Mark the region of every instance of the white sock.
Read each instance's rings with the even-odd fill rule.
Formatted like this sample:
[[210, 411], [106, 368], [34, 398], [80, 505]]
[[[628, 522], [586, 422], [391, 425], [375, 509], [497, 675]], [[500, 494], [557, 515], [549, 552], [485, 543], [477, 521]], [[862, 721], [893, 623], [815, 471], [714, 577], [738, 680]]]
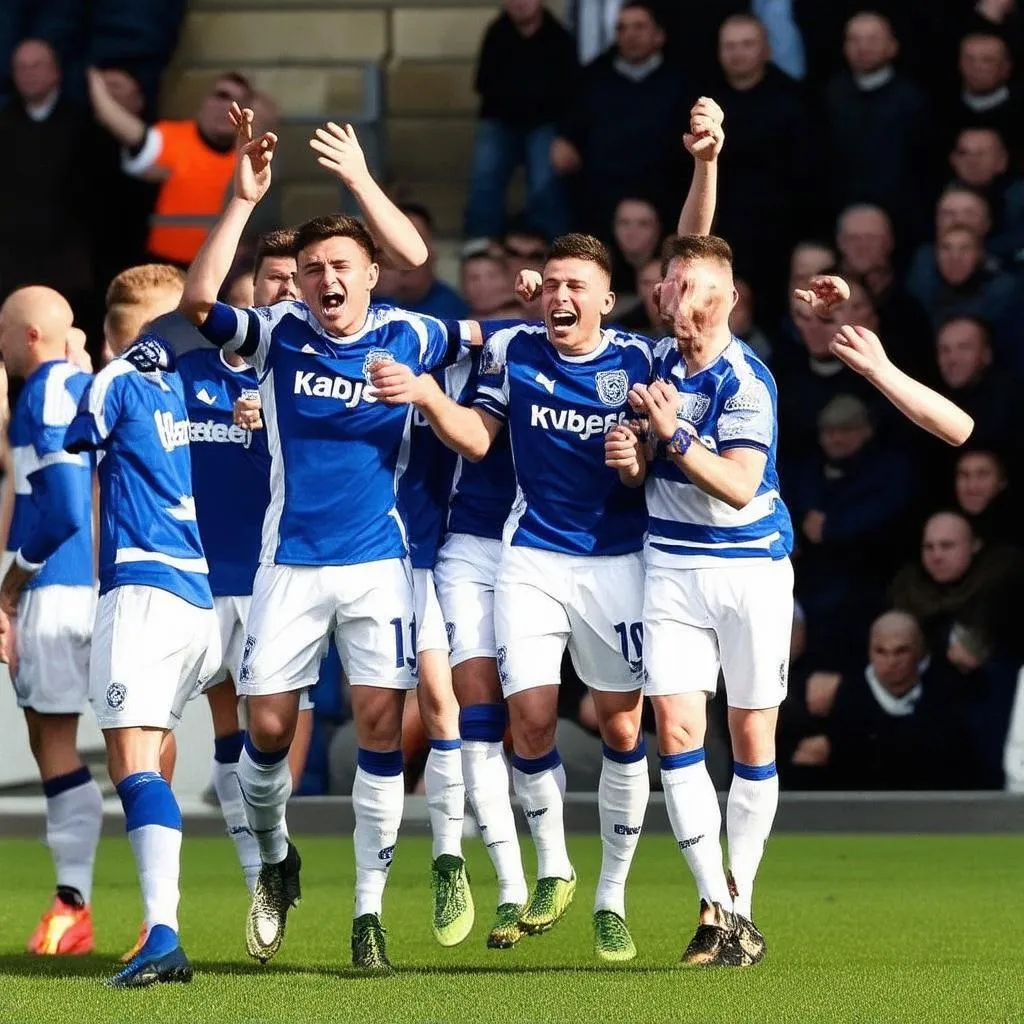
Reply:
[[46, 797], [46, 841], [54, 864], [57, 887], [77, 890], [86, 905], [90, 904], [95, 856], [102, 826], [103, 809], [100, 789], [84, 765], [75, 771], [44, 782], [43, 786]]
[[567, 851], [563, 815], [566, 774], [556, 747], [551, 752], [538, 758], [523, 758], [513, 753], [513, 783], [527, 818], [536, 849], [538, 862], [537, 878], [556, 877], [569, 880], [574, 874]]
[[137, 864], [147, 929], [151, 930], [155, 925], [164, 925], [178, 932], [177, 912], [179, 896], [180, 853], [182, 836], [180, 811], [169, 785], [157, 772], [139, 772], [125, 778], [116, 787], [124, 808], [129, 839]]
[[445, 854], [462, 858], [462, 835], [465, 811], [465, 789], [463, 775], [460, 740], [431, 740], [424, 775], [425, 789], [432, 835], [432, 859]]
[[646, 745], [642, 740], [636, 751], [624, 754], [605, 748], [598, 792], [598, 800], [602, 845], [602, 864], [593, 910], [611, 910], [625, 920], [625, 885], [639, 839], [650, 794], [650, 784], [646, 756]]
[[734, 773], [727, 804], [727, 823], [728, 853], [730, 868], [737, 891], [733, 909], [746, 918], [751, 919], [754, 880], [774, 821], [779, 799], [779, 783], [774, 762], [761, 766], [751, 766], [736, 762], [734, 766]]
[[491, 742], [463, 739], [462, 757], [467, 795], [471, 804], [486, 848], [496, 872], [499, 890], [498, 903], [525, 904], [529, 896], [509, 790], [509, 771], [502, 742]]
[[238, 765], [245, 733], [239, 732], [230, 736], [215, 739], [215, 758], [213, 768], [213, 783], [228, 834], [234, 843], [248, 890], [252, 893], [262, 865], [259, 846], [249, 826], [238, 777]]
[[398, 836], [404, 805], [404, 784], [402, 751], [376, 752], [359, 748], [358, 765], [353, 785], [352, 798], [355, 820], [354, 839], [356, 875], [354, 918], [369, 914], [381, 915], [383, 895]]
[[700, 898], [710, 902], [719, 902], [725, 909], [731, 905], [723, 864], [720, 836], [721, 828], [721, 813], [714, 785], [707, 771], [703, 748], [681, 754], [661, 756], [663, 790], [673, 833], [695, 879]]
[[285, 825], [286, 804], [292, 790], [291, 776], [287, 758], [287, 749], [271, 753], [260, 752], [252, 744], [247, 734], [237, 768], [237, 777], [248, 823], [259, 849], [261, 860], [268, 864], [278, 864], [286, 858], [288, 837]]

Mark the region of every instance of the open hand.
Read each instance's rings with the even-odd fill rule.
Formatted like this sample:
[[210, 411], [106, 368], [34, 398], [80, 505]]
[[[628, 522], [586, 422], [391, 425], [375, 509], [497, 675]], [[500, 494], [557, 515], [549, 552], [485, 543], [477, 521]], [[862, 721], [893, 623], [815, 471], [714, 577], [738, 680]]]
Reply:
[[878, 336], [868, 329], [857, 325], [845, 325], [839, 329], [830, 344], [830, 352], [856, 372], [869, 379], [878, 377], [890, 363]]
[[267, 132], [253, 139], [252, 129], [254, 113], [250, 108], [240, 108], [237, 103], [233, 103], [229, 112], [229, 117], [236, 131], [237, 159], [233, 183], [234, 195], [238, 198], [254, 204], [260, 201], [269, 189], [271, 181], [271, 163], [278, 139], [274, 133]]
[[838, 306], [850, 298], [850, 290], [848, 285], [841, 277], [830, 275], [818, 275], [811, 278], [806, 289], [795, 289], [793, 294], [796, 299], [808, 305], [813, 313], [822, 318], [828, 318]]
[[317, 159], [318, 164], [337, 176], [346, 186], [350, 186], [369, 175], [364, 153], [353, 128], [349, 123], [341, 126], [333, 122], [327, 122], [322, 128], [318, 128], [309, 142], [311, 149], [320, 154]]

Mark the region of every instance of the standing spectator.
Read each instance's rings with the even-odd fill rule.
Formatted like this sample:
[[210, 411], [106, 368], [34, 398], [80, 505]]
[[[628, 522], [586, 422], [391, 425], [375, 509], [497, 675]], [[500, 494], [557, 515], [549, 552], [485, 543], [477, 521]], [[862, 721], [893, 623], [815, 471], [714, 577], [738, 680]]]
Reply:
[[922, 232], [930, 183], [927, 171], [930, 149], [927, 102], [924, 93], [896, 70], [894, 63], [900, 48], [887, 19], [875, 13], [858, 13], [846, 25], [844, 52], [848, 68], [832, 79], [826, 91], [826, 110], [831, 138], [832, 160], [831, 177], [837, 209], [863, 201], [883, 206], [896, 226], [898, 236], [918, 237]]
[[539, 0], [504, 0], [502, 13], [488, 26], [478, 60], [475, 88], [481, 100], [470, 179], [465, 228], [466, 236], [500, 238], [506, 229], [506, 189], [517, 166], [525, 164], [528, 196], [526, 209], [531, 220], [551, 238], [566, 231], [565, 199], [561, 182], [551, 166], [550, 154], [555, 132], [555, 124], [576, 86], [577, 66], [569, 33]]
[[735, 15], [721, 26], [718, 52], [724, 83], [714, 94], [724, 112], [729, 141], [719, 161], [720, 180], [716, 230], [729, 241], [734, 250], [736, 273], [750, 284], [766, 322], [775, 323], [785, 310], [786, 258], [796, 241], [811, 228], [814, 217], [815, 148], [811, 141], [810, 118], [799, 86], [769, 61], [772, 55], [764, 25], [751, 15]]
[[969, 519], [976, 535], [988, 543], [1015, 543], [1019, 537], [1020, 512], [1010, 488], [1007, 470], [1003, 457], [993, 448], [972, 447], [958, 454], [956, 463], [954, 488], [957, 509]]
[[642, 198], [627, 197], [622, 199], [616, 207], [613, 222], [613, 265], [612, 288], [620, 299], [626, 296], [631, 302], [638, 294], [637, 278], [639, 273], [660, 251], [663, 233], [658, 211], [652, 203]]
[[397, 269], [381, 264], [380, 275], [374, 295], [374, 302], [393, 303], [411, 311], [444, 319], [457, 319], [466, 316], [469, 310], [465, 302], [453, 288], [437, 278], [435, 271], [436, 256], [433, 244], [433, 220], [429, 210], [418, 204], [405, 204], [398, 207], [408, 217], [427, 246], [429, 258], [420, 266], [407, 269]]
[[1011, 82], [1013, 67], [1007, 42], [998, 35], [977, 33], [966, 36], [960, 43], [959, 64], [961, 91], [950, 113], [949, 123], [955, 136], [965, 127], [980, 127], [991, 128], [999, 133], [1016, 159], [1020, 156], [1021, 122], [1024, 112], [1019, 95]]
[[219, 75], [201, 105], [195, 121], [160, 121], [151, 127], [115, 99], [104, 77], [94, 68], [88, 74], [90, 96], [96, 118], [124, 147], [123, 168], [127, 174], [161, 183], [147, 246], [153, 260], [188, 267], [223, 208], [234, 169], [235, 131], [227, 115], [233, 102], [246, 108], [253, 94], [249, 81], [235, 71]]
[[89, 294], [93, 283], [87, 214], [94, 199], [90, 154], [91, 126], [87, 117], [62, 96], [60, 67], [54, 50], [42, 40], [25, 40], [15, 51], [12, 66], [16, 98], [0, 111], [0, 132], [5, 141], [6, 153], [0, 165], [0, 295], [6, 295], [21, 285], [37, 284], [50, 286], [69, 299], [79, 320], [84, 309], [89, 310]]
[[576, 223], [606, 241], [610, 238], [614, 209], [621, 198], [633, 195], [649, 195], [666, 223], [678, 213], [682, 161], [680, 141], [688, 123], [692, 92], [677, 68], [667, 65], [664, 55], [665, 34], [655, 9], [641, 0], [630, 0], [621, 8], [616, 27], [616, 45], [586, 68], [551, 150], [552, 164], [560, 175], [578, 174]]

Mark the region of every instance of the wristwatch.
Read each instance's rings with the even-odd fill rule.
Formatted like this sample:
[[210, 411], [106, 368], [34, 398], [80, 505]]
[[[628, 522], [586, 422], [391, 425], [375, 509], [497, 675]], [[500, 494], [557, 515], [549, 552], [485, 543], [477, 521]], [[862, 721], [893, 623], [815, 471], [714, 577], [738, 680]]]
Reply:
[[684, 428], [680, 427], [674, 433], [667, 443], [667, 451], [671, 454], [684, 455], [692, 443], [693, 437], [691, 433]]

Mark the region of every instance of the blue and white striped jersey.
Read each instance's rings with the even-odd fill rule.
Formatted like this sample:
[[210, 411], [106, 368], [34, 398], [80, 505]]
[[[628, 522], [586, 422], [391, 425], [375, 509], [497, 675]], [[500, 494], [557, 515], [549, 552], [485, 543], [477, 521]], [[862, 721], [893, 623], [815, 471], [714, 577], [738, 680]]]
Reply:
[[671, 381], [683, 395], [678, 419], [694, 426], [704, 446], [718, 454], [737, 447], [754, 448], [767, 456], [763, 479], [752, 502], [739, 511], [699, 489], [670, 459], [657, 459], [649, 469], [646, 492], [649, 515], [647, 557], [649, 564], [670, 567], [705, 567], [738, 564], [738, 560], [759, 558], [782, 559], [792, 551], [793, 533], [789, 513], [781, 498], [776, 467], [777, 429], [777, 393], [774, 379], [764, 363], [742, 342], [735, 338], [714, 363], [689, 378], [673, 338], [660, 341], [655, 350], [654, 377]]
[[189, 454], [189, 424], [181, 380], [176, 373], [157, 370], [142, 373], [125, 356], [112, 361], [94, 377], [65, 436], [65, 449], [72, 452], [99, 450], [100, 518], [100, 594], [122, 585], [136, 584], [165, 590], [198, 607], [212, 608], [212, 598], [197, 524]]
[[418, 372], [432, 372], [455, 362], [463, 346], [459, 334], [437, 319], [388, 306], [371, 306], [364, 326], [353, 335], [338, 338], [327, 333], [302, 302], [282, 302], [271, 307], [243, 310], [216, 303], [201, 331], [211, 342], [240, 353], [259, 375], [263, 414], [271, 458], [271, 499], [264, 522], [261, 562], [297, 565], [357, 564], [407, 555], [405, 528], [397, 508], [398, 486], [408, 464], [412, 407], [379, 404], [368, 381], [372, 366], [381, 361], [399, 360]]
[[91, 378], [66, 361], [51, 361], [36, 368], [24, 383], [9, 424], [9, 439], [12, 451], [15, 496], [7, 550], [20, 553], [26, 563], [42, 566], [27, 584], [27, 589], [50, 585], [91, 586], [94, 579], [92, 529], [92, 460], [85, 454], [70, 454], [64, 450], [65, 436]]
[[615, 425], [629, 420], [628, 392], [634, 384], [649, 382], [652, 362], [651, 343], [646, 339], [609, 329], [604, 331], [598, 349], [584, 356], [564, 356], [548, 341], [545, 325], [526, 323], [500, 330], [489, 339], [483, 354], [476, 405], [507, 424], [517, 482], [517, 496], [506, 526], [505, 538], [508, 543], [576, 555], [611, 556], [642, 550], [647, 517], [641, 488], [625, 488], [615, 470], [604, 466], [604, 435]]
[[260, 554], [263, 523], [270, 496], [270, 458], [265, 430], [251, 431], [233, 424], [233, 407], [243, 390], [258, 388], [258, 378], [250, 367], [231, 367], [219, 349], [208, 346], [188, 351], [177, 359], [190, 422], [190, 453], [198, 526], [209, 568], [209, 580], [213, 596], [239, 596], [251, 594]]

